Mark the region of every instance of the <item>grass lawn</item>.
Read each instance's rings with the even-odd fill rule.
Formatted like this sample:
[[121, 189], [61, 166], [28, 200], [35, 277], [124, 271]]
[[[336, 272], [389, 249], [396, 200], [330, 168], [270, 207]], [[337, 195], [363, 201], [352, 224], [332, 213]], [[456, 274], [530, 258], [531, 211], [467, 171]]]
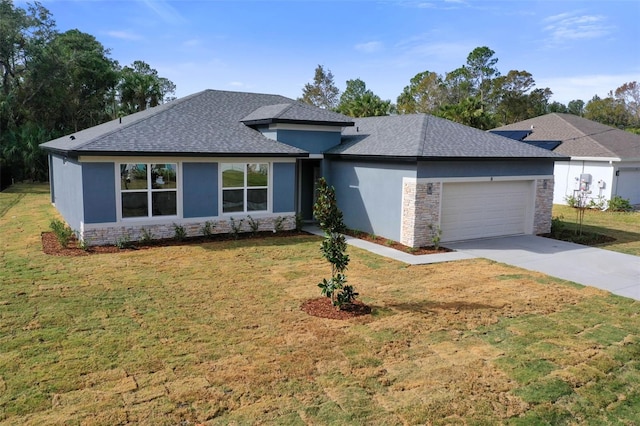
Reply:
[[40, 235], [56, 215], [44, 186], [18, 186], [0, 194], [0, 351], [0, 424], [64, 424], [109, 425], [130, 423], [154, 425], [303, 424], [399, 424], [640, 424], [640, 303], [535, 273], [481, 259], [423, 266], [408, 266], [350, 247], [351, 262], [347, 277], [373, 309], [373, 315], [342, 322], [308, 316], [299, 309], [304, 301], [320, 295], [316, 283], [329, 274], [329, 267], [319, 254], [320, 237], [309, 236], [218, 242], [78, 257], [58, 257], [42, 254]]
[[[599, 245], [598, 247], [614, 251], [640, 256], [640, 212], [612, 212], [588, 209], [585, 212], [583, 223], [583, 230], [589, 232], [593, 232], [613, 237], [616, 241]], [[564, 205], [553, 205], [553, 217], [562, 217], [562, 221], [567, 228], [576, 230], [577, 216], [578, 210]]]

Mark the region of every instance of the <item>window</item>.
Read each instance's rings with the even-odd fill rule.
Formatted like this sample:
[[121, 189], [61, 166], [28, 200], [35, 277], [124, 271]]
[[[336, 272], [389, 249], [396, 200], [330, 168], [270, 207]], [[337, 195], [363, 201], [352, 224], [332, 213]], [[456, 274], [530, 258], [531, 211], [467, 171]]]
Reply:
[[121, 194], [122, 218], [169, 216], [175, 216], [177, 212], [177, 187], [176, 176], [177, 164], [137, 163], [120, 164], [121, 184]]
[[269, 163], [224, 163], [221, 165], [222, 177], [222, 213], [245, 212], [268, 211], [268, 191]]

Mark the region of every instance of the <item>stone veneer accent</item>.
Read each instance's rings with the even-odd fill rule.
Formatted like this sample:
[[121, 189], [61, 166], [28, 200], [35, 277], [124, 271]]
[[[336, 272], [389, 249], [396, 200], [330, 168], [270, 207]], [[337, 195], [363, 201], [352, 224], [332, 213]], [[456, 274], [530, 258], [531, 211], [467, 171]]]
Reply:
[[545, 179], [536, 179], [536, 192], [534, 218], [533, 231], [534, 235], [548, 233], [552, 230], [551, 229], [552, 212], [553, 202], [554, 178], [549, 178]]
[[[175, 227], [173, 222], [169, 223], [138, 225], [117, 225], [94, 229], [84, 229], [79, 237], [89, 246], [106, 245], [114, 245], [118, 240], [127, 239], [132, 242], [144, 240], [145, 235], [151, 235], [153, 240], [173, 238], [175, 234]], [[294, 214], [284, 216], [273, 216], [253, 219], [259, 224], [258, 231], [275, 231], [277, 227], [284, 231], [296, 229], [296, 218]], [[202, 230], [206, 221], [191, 222], [177, 221], [174, 223], [184, 227], [187, 237], [203, 236]], [[215, 225], [212, 234], [224, 234], [233, 232], [230, 217], [229, 219], [213, 220], [208, 221]], [[234, 218], [237, 227], [241, 218], [240, 232], [253, 232], [247, 217]]]
[[[433, 231], [429, 229], [429, 225], [439, 226], [440, 222], [440, 218], [441, 182], [430, 182], [412, 179], [414, 180], [405, 179], [403, 183], [403, 196], [401, 232], [401, 243], [411, 247], [419, 247], [432, 245], [432, 241]], [[431, 185], [431, 194], [428, 193]]]

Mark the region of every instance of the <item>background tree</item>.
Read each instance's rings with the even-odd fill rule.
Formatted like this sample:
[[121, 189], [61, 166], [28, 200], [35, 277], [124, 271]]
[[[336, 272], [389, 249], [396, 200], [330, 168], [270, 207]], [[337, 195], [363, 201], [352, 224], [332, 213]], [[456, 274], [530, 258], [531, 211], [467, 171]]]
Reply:
[[425, 71], [415, 75], [410, 81], [410, 84], [404, 88], [402, 93], [397, 99], [397, 111], [402, 114], [427, 113], [432, 113], [445, 104], [445, 99], [446, 93], [442, 78], [436, 73], [429, 71]]
[[579, 99], [575, 100], [571, 100], [567, 105], [568, 113], [579, 116], [583, 116], [584, 112], [585, 102]]
[[318, 65], [315, 72], [313, 83], [308, 83], [303, 87], [302, 97], [297, 100], [301, 101], [320, 108], [331, 110], [337, 108], [340, 90], [335, 86], [333, 74], [330, 70], [325, 71], [322, 65]]
[[170, 80], [158, 76], [158, 72], [143, 61], [134, 61], [131, 67], [125, 66], [120, 73], [121, 81], [120, 79], [119, 90], [121, 114], [125, 115], [157, 106], [170, 99], [169, 96], [175, 94], [175, 86]]
[[610, 92], [608, 97], [602, 98], [596, 95], [586, 104], [584, 111], [584, 118], [615, 127], [623, 128], [629, 125], [631, 121], [631, 116], [623, 101], [614, 98], [612, 93]]
[[27, 85], [27, 90], [30, 96], [25, 101], [29, 111], [29, 120], [38, 124], [56, 136], [90, 127], [110, 119], [106, 110], [109, 100], [108, 95], [115, 87], [118, 80], [117, 63], [109, 57], [109, 51], [91, 35], [77, 30], [71, 30], [58, 35], [40, 51], [32, 65]]
[[475, 48], [467, 57], [467, 61], [466, 68], [475, 93], [479, 98], [482, 104], [490, 94], [493, 79], [501, 75], [496, 67], [499, 58], [494, 58], [495, 52], [486, 46]]
[[345, 90], [341, 96], [339, 104], [335, 111], [353, 117], [361, 117], [380, 116], [389, 115], [391, 101], [384, 101], [370, 90], [367, 89], [365, 82], [359, 79], [347, 80]]
[[622, 102], [629, 114], [630, 125], [637, 127], [640, 127], [640, 85], [636, 81], [625, 83], [616, 89], [614, 93], [614, 98], [617, 100]]
[[[110, 52], [91, 35], [77, 30], [71, 30], [61, 34], [56, 30], [54, 21], [49, 11], [38, 3], [21, 8], [17, 7], [9, 0], [0, 0], [0, 188], [13, 178], [18, 181], [25, 179], [46, 180], [48, 174], [46, 156], [39, 148], [39, 143], [98, 124], [115, 117], [120, 113], [127, 113], [158, 104], [168, 100], [175, 91], [175, 85], [170, 81], [157, 75], [156, 71], [142, 61], [136, 61], [128, 74], [123, 77], [117, 62], [109, 57]], [[121, 105], [120, 82], [128, 81], [129, 76], [141, 75], [153, 83], [146, 86], [146, 96], [125, 94], [124, 100], [127, 104]], [[10, 177], [6, 176], [6, 170], [10, 170]]]
[[436, 111], [434, 115], [462, 124], [484, 130], [488, 130], [496, 127], [496, 122], [493, 114], [489, 113], [477, 97], [468, 97], [468, 98], [456, 104], [445, 105]]

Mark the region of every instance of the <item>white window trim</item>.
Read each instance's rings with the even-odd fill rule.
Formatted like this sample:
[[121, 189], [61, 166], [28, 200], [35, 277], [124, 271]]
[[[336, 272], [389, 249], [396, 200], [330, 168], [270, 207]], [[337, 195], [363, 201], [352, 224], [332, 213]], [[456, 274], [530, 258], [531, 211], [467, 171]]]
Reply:
[[[119, 161], [115, 163], [116, 199], [117, 222], [135, 223], [140, 225], [149, 224], [156, 224], [160, 222], [182, 218], [182, 171], [181, 162], [155, 158], [134, 158], [127, 161]], [[122, 196], [123, 192], [120, 171], [120, 166], [124, 164], [146, 164], [148, 169], [147, 176], [148, 183], [150, 183], [151, 176], [150, 171], [151, 164], [175, 164], [176, 168], [176, 189], [168, 189], [154, 190], [150, 187], [144, 190], [147, 194], [148, 209], [152, 204], [152, 192], [163, 192], [176, 191], [176, 215], [152, 216], [149, 209], [147, 216], [134, 217], [126, 218], [122, 216]], [[129, 191], [132, 192], [143, 192], [141, 191]], [[124, 193], [128, 192], [125, 188]]]
[[[258, 216], [263, 215], [272, 214], [273, 210], [273, 162], [256, 159], [247, 159], [226, 161], [222, 160], [218, 162], [218, 195], [219, 217], [229, 217], [241, 215], [243, 216], [254, 215]], [[246, 183], [247, 176], [246, 169], [247, 164], [267, 164], [268, 169], [267, 190], [267, 210], [255, 211], [247, 211], [247, 188], [260, 189], [265, 187], [248, 187]], [[243, 187], [224, 188], [223, 183], [223, 164], [241, 164], [244, 166], [245, 186]], [[223, 197], [223, 193], [225, 189], [229, 190], [234, 189], [244, 189], [244, 210], [236, 212], [224, 212]]]

